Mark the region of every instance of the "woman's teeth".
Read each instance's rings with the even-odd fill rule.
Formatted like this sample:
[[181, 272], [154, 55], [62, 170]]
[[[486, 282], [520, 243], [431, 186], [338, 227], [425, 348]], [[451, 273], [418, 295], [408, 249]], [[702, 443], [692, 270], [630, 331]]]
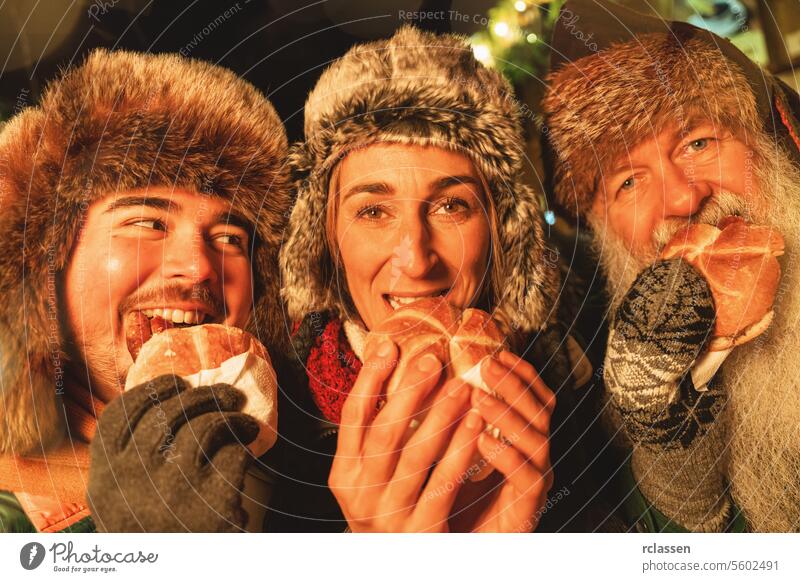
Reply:
[[142, 312], [149, 318], [158, 316], [167, 321], [170, 321], [174, 323], [183, 323], [192, 325], [201, 324], [205, 319], [205, 314], [200, 313], [193, 311], [185, 311], [178, 309], [147, 309]]
[[443, 291], [438, 293], [429, 295], [412, 297], [403, 297], [387, 295], [386, 297], [392, 309], [397, 309], [401, 306], [407, 305], [424, 298], [435, 297], [440, 297], [444, 295], [447, 291]]

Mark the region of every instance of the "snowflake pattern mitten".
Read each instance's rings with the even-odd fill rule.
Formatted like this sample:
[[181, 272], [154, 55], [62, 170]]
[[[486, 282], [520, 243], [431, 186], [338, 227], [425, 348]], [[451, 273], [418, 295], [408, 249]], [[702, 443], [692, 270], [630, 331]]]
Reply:
[[610, 332], [605, 364], [604, 379], [627, 435], [634, 444], [632, 468], [643, 494], [664, 514], [687, 529], [697, 531], [721, 531], [725, 525], [730, 506], [723, 474], [724, 430], [719, 416], [726, 399], [717, 381], [712, 381], [705, 392], [695, 391], [689, 372], [711, 336], [714, 324], [714, 306], [711, 292], [704, 278], [687, 263], [681, 260], [659, 261], [640, 273], [616, 312]]

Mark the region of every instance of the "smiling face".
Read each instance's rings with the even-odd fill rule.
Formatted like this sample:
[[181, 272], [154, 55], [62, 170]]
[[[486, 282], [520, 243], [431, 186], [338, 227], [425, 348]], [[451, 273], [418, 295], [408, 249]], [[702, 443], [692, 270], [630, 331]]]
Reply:
[[459, 307], [476, 305], [489, 282], [489, 261], [491, 245], [490, 214], [480, 178], [471, 161], [463, 155], [439, 148], [394, 144], [376, 144], [350, 153], [340, 164], [331, 184], [331, 204], [336, 204], [335, 241], [346, 277], [349, 294], [365, 326], [370, 329], [379, 324], [399, 306], [424, 296], [445, 295], [450, 302]]
[[80, 374], [79, 384], [86, 385], [85, 376], [88, 370], [94, 395], [106, 402], [120, 391], [132, 360], [126, 345], [125, 317], [136, 310], [186, 325], [201, 323], [221, 323], [242, 328], [246, 324], [252, 308], [251, 263], [248, 255], [250, 226], [236, 215], [228, 213], [229, 204], [211, 196], [166, 189], [151, 189], [147, 191], [128, 191], [101, 199], [91, 205], [65, 274], [64, 283], [68, 331], [75, 350], [86, 368], [75, 366], [74, 374]]
[[663, 238], [703, 210], [709, 201], [728, 195], [733, 195], [741, 199], [742, 204], [754, 205], [758, 203], [753, 194], [752, 151], [741, 141], [708, 122], [697, 122], [687, 131], [680, 131], [675, 127], [668, 127], [654, 138], [633, 148], [614, 164], [604, 175], [591, 210], [595, 222], [604, 221], [606, 228], [612, 230], [632, 254], [649, 254], [666, 242]]

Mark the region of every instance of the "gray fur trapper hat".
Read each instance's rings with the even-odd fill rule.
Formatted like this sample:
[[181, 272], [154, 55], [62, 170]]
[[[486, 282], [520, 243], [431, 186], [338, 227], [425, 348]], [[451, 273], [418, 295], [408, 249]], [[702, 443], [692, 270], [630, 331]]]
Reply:
[[63, 433], [63, 368], [66, 358], [63, 330], [53, 321], [64, 316], [53, 291], [66, 266], [89, 205], [108, 194], [156, 185], [187, 189], [232, 202], [232, 208], [254, 227], [250, 252], [253, 274], [254, 311], [247, 328], [271, 349], [285, 350], [283, 311], [279, 301], [278, 250], [291, 202], [286, 161], [288, 146], [283, 125], [271, 104], [256, 88], [225, 68], [175, 55], [156, 55], [96, 50], [81, 65], [67, 70], [45, 90], [39, 105], [25, 109], [5, 125], [0, 133], [0, 219], [5, 229], [0, 244], [0, 453], [22, 454], [56, 442]]
[[509, 84], [499, 73], [478, 63], [466, 39], [453, 35], [434, 35], [406, 25], [389, 39], [358, 45], [326, 69], [305, 104], [305, 141], [291, 149], [290, 160], [297, 190], [297, 199], [290, 218], [287, 238], [281, 251], [282, 292], [291, 320], [298, 321], [312, 311], [334, 311], [342, 320], [351, 317], [341, 294], [324, 228], [331, 170], [349, 151], [375, 143], [396, 143], [449, 148], [469, 157], [486, 182], [496, 210], [499, 252], [503, 263], [496, 288], [503, 291], [492, 306], [493, 314], [508, 332], [530, 333], [544, 328], [554, 311], [558, 285], [558, 267], [544, 260], [545, 246], [540, 205], [532, 189], [521, 180], [525, 156], [518, 103]]

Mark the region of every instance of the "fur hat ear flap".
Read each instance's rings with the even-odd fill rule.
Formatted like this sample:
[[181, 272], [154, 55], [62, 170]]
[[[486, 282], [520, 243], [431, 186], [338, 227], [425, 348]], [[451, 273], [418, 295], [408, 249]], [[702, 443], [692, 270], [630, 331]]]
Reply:
[[23, 299], [22, 286], [13, 293], [4, 293], [3, 301], [13, 302], [19, 309], [20, 314], [29, 309], [29, 318], [20, 317], [15, 321], [0, 321], [0, 454], [24, 455], [57, 444], [64, 436], [63, 415], [61, 397], [64, 391], [64, 376], [62, 355], [58, 347], [50, 344], [47, 339], [53, 335], [39, 319], [36, 307], [32, 305], [30, 299]]
[[508, 216], [501, 223], [504, 229], [500, 234], [502, 255], [504, 259], [504, 286], [495, 309], [497, 317], [513, 330], [542, 330], [556, 315], [556, 300], [542, 301], [542, 297], [557, 298], [560, 281], [558, 257], [544, 245], [544, 234], [538, 205], [532, 204], [530, 200], [535, 200], [535, 194], [526, 186], [520, 186], [527, 191], [519, 192], [518, 203], [508, 209]]
[[[64, 375], [65, 357], [60, 344], [59, 315], [56, 307], [57, 285], [55, 275], [46, 280], [36, 280], [29, 274], [20, 277], [16, 285], [3, 287], [3, 302], [14, 306], [14, 310], [5, 310], [0, 321], [0, 454], [24, 455], [57, 444], [64, 436], [64, 427], [61, 397], [64, 393]], [[35, 289], [41, 285], [48, 286], [54, 301], [49, 307], [36, 303], [42, 293]]]
[[[57, 297], [55, 276], [40, 279], [23, 258], [26, 248], [29, 252], [28, 262], [33, 259], [37, 245], [47, 245], [39, 233], [26, 229], [24, 216], [20, 216], [20, 208], [25, 208], [36, 182], [30, 172], [16, 171], [20, 168], [29, 168], [41, 139], [45, 117], [39, 108], [31, 107], [26, 109], [2, 126], [0, 133], [0, 223], [5, 234], [3, 247], [7, 252], [0, 253], [0, 294], [4, 308], [0, 309], [0, 454], [23, 455], [57, 443], [64, 435], [60, 396], [64, 389], [58, 314], [48, 320], [43, 305], [37, 305], [37, 298], [43, 295], [49, 282], [53, 300]], [[51, 254], [42, 256], [45, 266], [56, 257]]]
[[346, 292], [341, 286], [346, 282], [335, 280], [333, 258], [328, 247], [326, 228], [328, 197], [328, 173], [314, 166], [307, 142], [295, 144], [290, 150], [289, 159], [296, 191], [296, 200], [292, 210], [286, 239], [280, 251], [280, 262], [282, 277], [281, 291], [289, 317], [294, 321], [301, 321], [306, 314], [310, 313], [309, 306], [318, 306], [315, 310], [334, 310], [342, 319], [347, 317], [343, 297]]
[[[3, 306], [0, 310], [0, 427], [0, 454], [22, 455], [47, 449], [65, 437], [65, 414], [63, 402], [67, 382], [65, 372], [68, 360], [63, 337], [66, 313], [63, 308], [62, 276], [80, 229], [80, 208], [61, 204], [57, 220], [53, 220], [59, 201], [54, 197], [31, 202], [30, 207], [24, 200], [35, 195], [21, 187], [8, 192], [17, 198], [8, 207], [2, 223], [7, 234], [2, 246], [15, 251], [0, 255], [0, 292], [3, 298]], [[37, 126], [27, 123], [39, 116], [29, 115], [18, 127], [27, 129], [28, 133], [18, 135], [16, 155], [24, 155], [23, 141], [42, 134]], [[35, 188], [38, 171], [47, 171], [37, 167], [31, 177], [31, 188]], [[1, 175], [7, 179], [14, 177], [14, 172], [5, 172]], [[31, 148], [41, 147], [34, 141], [30, 142]]]

